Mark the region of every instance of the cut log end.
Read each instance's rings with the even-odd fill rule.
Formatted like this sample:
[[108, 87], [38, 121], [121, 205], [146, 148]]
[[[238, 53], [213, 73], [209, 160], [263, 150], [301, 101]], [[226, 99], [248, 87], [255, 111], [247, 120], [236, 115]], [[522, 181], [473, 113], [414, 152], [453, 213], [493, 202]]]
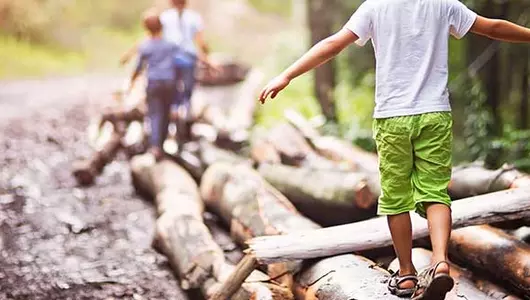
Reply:
[[97, 176], [97, 171], [92, 168], [91, 163], [89, 160], [78, 160], [73, 163], [73, 168], [72, 166], [73, 171], [73, 175], [78, 183], [82, 186], [88, 186], [93, 185], [95, 181], [95, 177]]
[[369, 209], [373, 207], [376, 197], [375, 197], [367, 183], [368, 182], [362, 181], [357, 185], [356, 190], [357, 188], [355, 199], [355, 203], [356, 207], [363, 209]]

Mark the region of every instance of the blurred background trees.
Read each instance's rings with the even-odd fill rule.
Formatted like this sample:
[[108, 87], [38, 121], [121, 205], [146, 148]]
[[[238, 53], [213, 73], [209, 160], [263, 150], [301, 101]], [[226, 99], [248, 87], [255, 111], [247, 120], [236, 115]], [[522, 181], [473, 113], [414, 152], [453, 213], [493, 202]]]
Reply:
[[[142, 35], [139, 20], [140, 12], [154, 4], [164, 3], [164, 0], [89, 0], [0, 0], [0, 77], [8, 78], [49, 74], [117, 69], [117, 56]], [[493, 167], [508, 162], [524, 169], [530, 170], [529, 69], [529, 45], [498, 43], [471, 34], [462, 40], [450, 40], [450, 89], [455, 119], [455, 162], [483, 160]], [[216, 51], [226, 52], [265, 70], [268, 76], [273, 76], [291, 63], [310, 46], [341, 28], [362, 0], [190, 0], [192, 5], [204, 15], [208, 29], [207, 36]], [[369, 149], [374, 147], [371, 137], [371, 115], [373, 108], [374, 78], [374, 57], [370, 44], [363, 48], [353, 46], [344, 51], [337, 59], [321, 67], [317, 71], [296, 80], [293, 85], [275, 100], [260, 109], [258, 119], [261, 125], [268, 126], [281, 119], [285, 108], [293, 108], [310, 117], [322, 114], [328, 121], [324, 127], [331, 133], [340, 135]], [[530, 27], [530, 0], [462, 0], [467, 5], [483, 16], [507, 19]]]

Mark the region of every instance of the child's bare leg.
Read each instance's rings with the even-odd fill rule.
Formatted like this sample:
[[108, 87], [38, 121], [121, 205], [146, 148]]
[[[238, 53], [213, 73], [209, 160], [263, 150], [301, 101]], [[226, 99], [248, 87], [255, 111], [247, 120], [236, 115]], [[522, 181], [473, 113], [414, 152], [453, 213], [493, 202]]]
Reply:
[[[426, 209], [431, 241], [433, 250], [432, 265], [435, 265], [440, 262], [448, 260], [448, 247], [451, 231], [452, 220], [450, 208], [446, 204], [435, 203], [429, 204], [425, 204]], [[446, 264], [442, 264], [436, 269], [436, 273], [444, 273], [449, 274], [449, 266]]]
[[[399, 261], [400, 266], [399, 275], [401, 276], [412, 275], [416, 274], [416, 270], [412, 262], [412, 227], [409, 212], [387, 217], [388, 223], [392, 237], [394, 248]], [[410, 288], [414, 288], [416, 283], [410, 280], [400, 283], [399, 287], [408, 289]]]

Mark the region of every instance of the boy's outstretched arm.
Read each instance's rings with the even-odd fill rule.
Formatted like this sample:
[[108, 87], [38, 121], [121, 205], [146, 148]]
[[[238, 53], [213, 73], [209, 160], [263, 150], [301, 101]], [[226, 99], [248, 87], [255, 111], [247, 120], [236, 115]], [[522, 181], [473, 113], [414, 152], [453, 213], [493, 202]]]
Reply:
[[293, 79], [317, 67], [326, 62], [341, 52], [346, 47], [357, 40], [358, 36], [348, 29], [343, 29], [333, 35], [321, 41], [314, 46], [298, 60], [277, 77], [270, 81], [262, 91], [260, 95], [259, 99], [263, 104], [270, 95], [273, 100], [278, 93], [286, 87]]
[[480, 16], [478, 16], [470, 30], [471, 32], [488, 37], [492, 39], [503, 41], [520, 43], [525, 42], [530, 42], [530, 29], [524, 27], [505, 20], [495, 19], [491, 19]]

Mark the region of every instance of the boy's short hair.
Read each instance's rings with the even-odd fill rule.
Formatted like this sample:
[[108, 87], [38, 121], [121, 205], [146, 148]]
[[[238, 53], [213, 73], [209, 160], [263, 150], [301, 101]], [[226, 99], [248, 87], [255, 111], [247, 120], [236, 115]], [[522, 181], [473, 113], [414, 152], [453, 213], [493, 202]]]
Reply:
[[159, 17], [159, 12], [155, 9], [150, 9], [146, 11], [145, 11], [143, 15], [143, 24], [146, 29], [152, 34], [156, 34], [160, 32], [162, 29], [162, 24]]

